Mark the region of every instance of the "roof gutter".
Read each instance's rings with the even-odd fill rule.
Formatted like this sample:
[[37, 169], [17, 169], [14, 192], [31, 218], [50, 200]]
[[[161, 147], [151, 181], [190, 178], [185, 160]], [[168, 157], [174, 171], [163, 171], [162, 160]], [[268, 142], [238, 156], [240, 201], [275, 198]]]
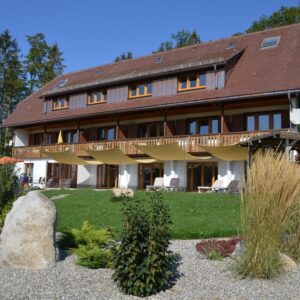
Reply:
[[185, 102], [178, 102], [165, 104], [140, 107], [118, 110], [107, 112], [99, 112], [95, 113], [87, 114], [83, 116], [76, 116], [64, 117], [48, 120], [43, 120], [36, 122], [23, 123], [19, 123], [12, 125], [4, 126], [6, 125], [0, 125], [0, 128], [15, 127], [22, 127], [30, 125], [34, 125], [48, 123], [52, 123], [63, 120], [68, 120], [76, 118], [77, 119], [84, 119], [88, 117], [101, 116], [109, 114], [118, 114], [130, 112], [143, 111], [147, 110], [156, 109], [170, 108], [184, 106], [191, 106], [197, 104], [206, 104], [220, 102], [236, 101], [239, 100], [256, 99], [262, 97], [267, 97], [276, 96], [287, 95], [295, 93], [300, 93], [300, 89], [296, 89], [294, 90], [290, 90], [271, 92], [256, 94], [241, 95], [237, 96], [225, 97], [211, 99], [205, 100], [193, 100]]

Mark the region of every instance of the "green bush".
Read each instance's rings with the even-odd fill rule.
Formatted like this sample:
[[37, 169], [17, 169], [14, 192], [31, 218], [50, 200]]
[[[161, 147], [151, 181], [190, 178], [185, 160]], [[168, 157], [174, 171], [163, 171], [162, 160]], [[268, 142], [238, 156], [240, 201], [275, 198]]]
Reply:
[[124, 222], [120, 245], [115, 248], [113, 256], [113, 265], [114, 271], [113, 278], [120, 288], [124, 293], [144, 297], [154, 294], [169, 286], [172, 282], [172, 280], [176, 273], [176, 267], [179, 257], [168, 250], [170, 235], [170, 226], [171, 222], [169, 208], [162, 198], [161, 193], [154, 193], [151, 197], [150, 206], [150, 210], [148, 213], [139, 199], [135, 199], [124, 202], [125, 206], [123, 212]]
[[10, 211], [12, 207], [12, 203], [8, 203], [1, 209], [0, 214], [0, 228], [2, 228], [4, 224], [5, 220], [5, 219], [7, 215]]
[[105, 268], [110, 266], [111, 262], [112, 252], [111, 248], [113, 240], [110, 230], [106, 229], [96, 229], [86, 221], [85, 221], [80, 229], [72, 229], [71, 233], [78, 248], [73, 248], [72, 252], [76, 254], [77, 258], [76, 263], [79, 265], [95, 269], [96, 268]]
[[0, 210], [2, 210], [7, 204], [12, 203], [15, 197], [17, 188], [18, 187], [17, 178], [14, 171], [15, 166], [13, 165], [0, 165]]

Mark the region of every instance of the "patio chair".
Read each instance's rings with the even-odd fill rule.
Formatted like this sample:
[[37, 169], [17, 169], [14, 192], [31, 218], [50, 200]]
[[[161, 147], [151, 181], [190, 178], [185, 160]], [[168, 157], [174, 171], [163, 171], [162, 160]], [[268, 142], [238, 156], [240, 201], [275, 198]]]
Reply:
[[180, 187], [179, 186], [180, 182], [180, 178], [171, 178], [169, 186], [167, 186], [164, 188], [168, 191], [180, 191]]
[[231, 180], [227, 186], [228, 187], [224, 187], [220, 189], [224, 192], [231, 193], [239, 193], [240, 189], [239, 182], [239, 180]]
[[146, 187], [146, 191], [161, 189], [163, 188], [164, 184], [164, 178], [162, 177], [156, 177], [154, 181], [154, 183], [151, 187], [151, 185], [147, 185]]
[[203, 189], [204, 190], [216, 192], [223, 188], [223, 180], [216, 180], [211, 187], [203, 186], [198, 186], [198, 193], [201, 193]]

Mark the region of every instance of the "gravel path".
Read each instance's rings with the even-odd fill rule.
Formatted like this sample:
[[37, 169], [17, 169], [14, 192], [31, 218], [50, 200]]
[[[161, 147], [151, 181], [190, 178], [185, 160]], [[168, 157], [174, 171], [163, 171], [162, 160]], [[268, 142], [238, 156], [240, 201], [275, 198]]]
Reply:
[[[146, 299], [186, 299], [190, 300], [195, 299], [267, 299], [300, 299], [300, 268], [294, 272], [282, 275], [275, 280], [270, 281], [264, 280], [239, 280], [229, 268], [232, 259], [228, 259], [221, 261], [210, 261], [202, 258], [202, 256], [195, 251], [196, 240], [189, 241], [173, 241], [172, 246], [172, 250], [181, 254], [183, 260], [178, 270], [183, 274], [172, 288]], [[111, 270], [100, 269], [96, 270], [90, 270], [85, 268], [79, 267], [74, 264], [74, 257], [68, 257], [63, 261], [57, 263], [55, 267], [49, 270], [30, 271], [7, 268], [0, 268], [0, 299], [102, 299], [141, 299], [137, 297], [125, 296], [121, 294], [111, 280]]]

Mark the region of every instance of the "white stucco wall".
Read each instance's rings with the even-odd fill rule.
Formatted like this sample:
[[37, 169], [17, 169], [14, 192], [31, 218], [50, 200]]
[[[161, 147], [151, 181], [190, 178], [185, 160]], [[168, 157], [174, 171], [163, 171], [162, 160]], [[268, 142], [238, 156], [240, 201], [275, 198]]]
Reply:
[[17, 130], [15, 130], [14, 142], [14, 146], [16, 147], [27, 146], [29, 143], [29, 135], [28, 131], [23, 130], [19, 129]]
[[77, 174], [77, 186], [80, 187], [91, 187], [96, 188], [97, 184], [97, 166], [95, 165], [78, 165]]
[[128, 165], [120, 165], [119, 167], [119, 171], [118, 184], [119, 188], [130, 188], [137, 189], [138, 185], [138, 164], [132, 164]]
[[171, 183], [170, 182], [171, 178], [180, 178], [180, 187], [182, 187], [186, 188], [187, 184], [187, 162], [185, 161], [167, 161], [165, 162], [164, 163], [164, 185], [167, 186]]
[[33, 159], [31, 160], [25, 160], [22, 162], [17, 163], [15, 169], [17, 173], [18, 177], [19, 175], [25, 172], [25, 164], [28, 163], [28, 164], [31, 163], [33, 164], [33, 182], [38, 182], [40, 177], [46, 177], [47, 171], [47, 160], [45, 159]]
[[224, 181], [223, 186], [227, 186], [230, 181], [233, 180], [239, 180], [242, 184], [244, 181], [244, 166], [245, 162], [243, 161], [231, 161], [231, 162], [219, 160], [218, 163], [218, 179]]

